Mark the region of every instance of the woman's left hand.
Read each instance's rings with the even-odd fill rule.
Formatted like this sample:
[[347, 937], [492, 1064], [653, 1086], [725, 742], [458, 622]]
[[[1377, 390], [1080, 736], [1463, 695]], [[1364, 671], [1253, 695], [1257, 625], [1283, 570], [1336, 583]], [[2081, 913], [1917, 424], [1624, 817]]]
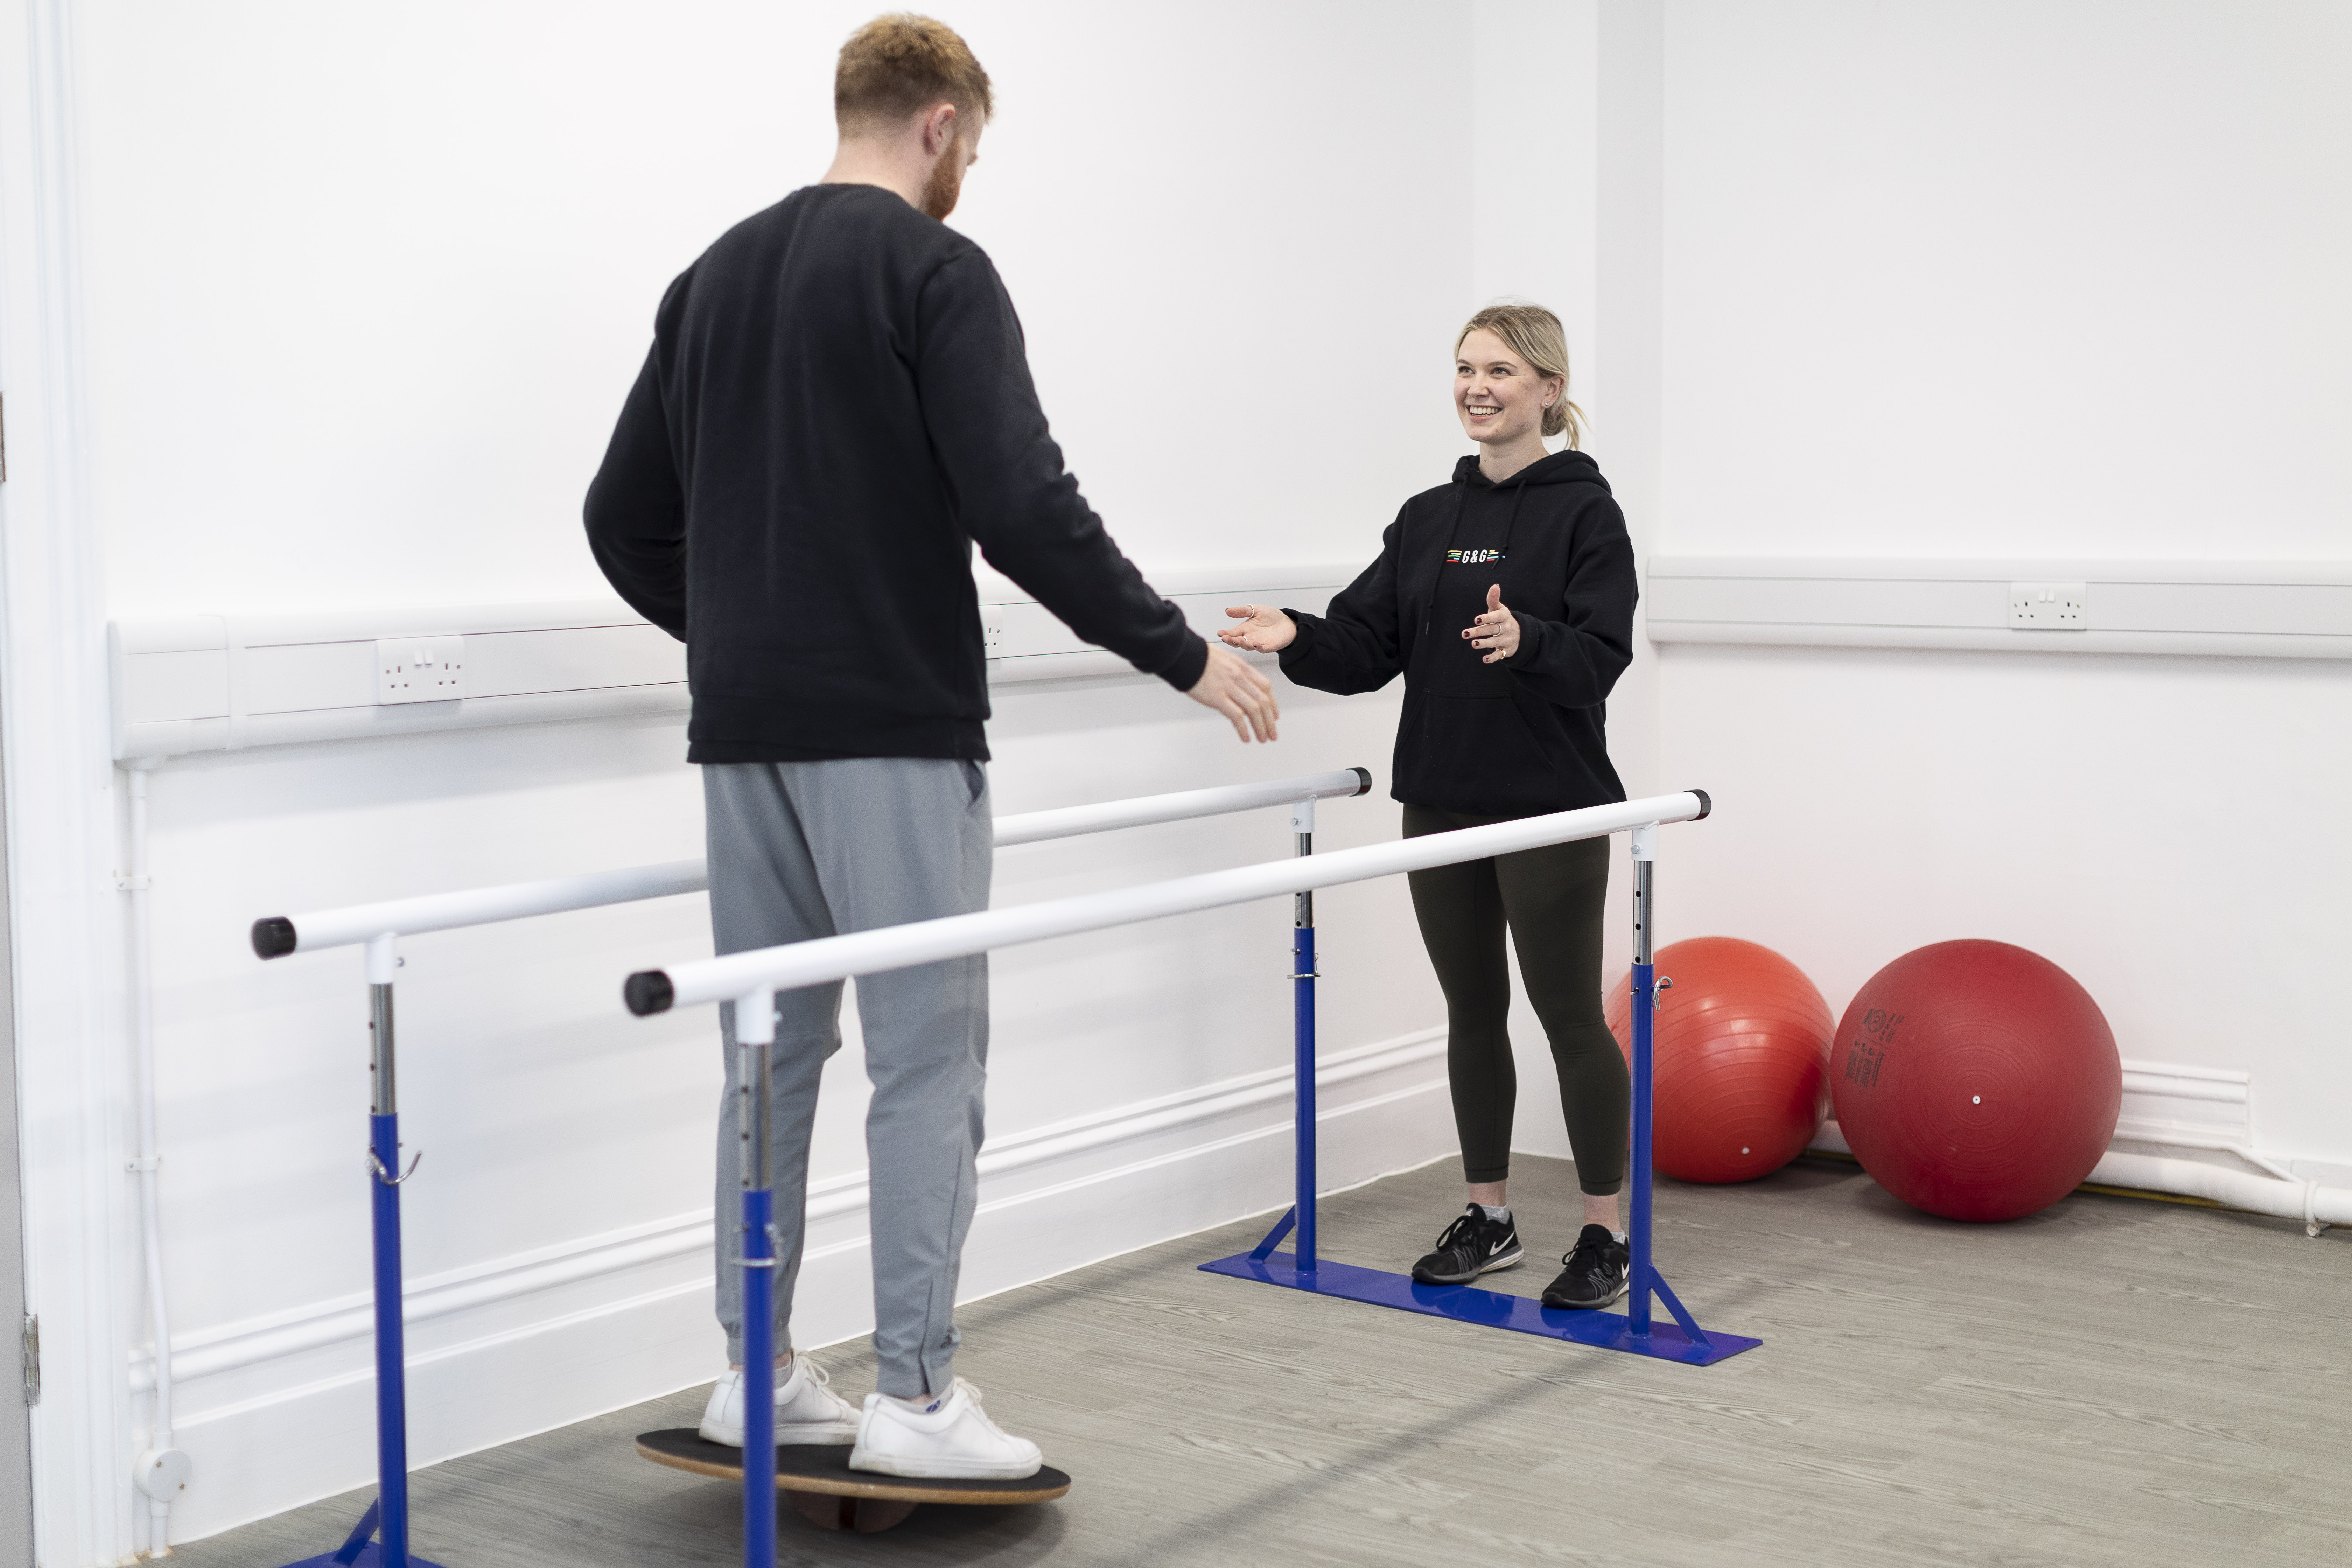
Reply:
[[1520, 640], [1520, 629], [1515, 616], [1502, 604], [1499, 584], [1491, 584], [1487, 595], [1487, 612], [1477, 616], [1473, 626], [1460, 634], [1476, 648], [1487, 650], [1480, 662], [1490, 664], [1508, 659], [1517, 651]]

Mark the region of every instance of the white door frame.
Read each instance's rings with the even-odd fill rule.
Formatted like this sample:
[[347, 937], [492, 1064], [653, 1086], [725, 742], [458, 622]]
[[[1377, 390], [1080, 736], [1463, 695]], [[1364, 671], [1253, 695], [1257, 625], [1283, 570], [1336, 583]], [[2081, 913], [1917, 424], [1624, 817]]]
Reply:
[[0, 0], [0, 395], [5, 397], [7, 477], [0, 493], [0, 761], [5, 771], [26, 1298], [42, 1324], [43, 1397], [31, 1412], [35, 1538], [45, 1568], [85, 1568], [128, 1562], [134, 1552], [128, 1350], [137, 1282], [134, 1195], [125, 1169], [128, 1060], [121, 901], [112, 883], [116, 778], [110, 756], [100, 554], [85, 473], [73, 0]]
[[[15, 1069], [12, 954], [7, 941], [10, 910], [0, 901], [0, 1568], [35, 1568], [29, 1402], [38, 1397], [36, 1384], [37, 1340], [25, 1310], [21, 1173], [17, 1147], [21, 1138]], [[4, 1349], [8, 1325], [25, 1321], [24, 1377], [11, 1377]], [[0, 899], [6, 889], [5, 781], [0, 781]]]

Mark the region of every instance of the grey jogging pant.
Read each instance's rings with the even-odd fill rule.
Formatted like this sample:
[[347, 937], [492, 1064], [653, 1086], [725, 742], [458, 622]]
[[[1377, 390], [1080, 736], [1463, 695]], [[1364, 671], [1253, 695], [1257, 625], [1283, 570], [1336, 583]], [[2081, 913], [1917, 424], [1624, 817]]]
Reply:
[[[713, 931], [719, 954], [986, 909], [992, 865], [992, 827], [985, 770], [979, 763], [923, 759], [856, 759], [703, 766]], [[859, 978], [858, 1001], [872, 1099], [866, 1122], [878, 1388], [906, 1398], [949, 1389], [959, 1336], [951, 1320], [961, 1250], [975, 1205], [975, 1155], [982, 1139], [988, 1005], [985, 954]], [[839, 1046], [840, 983], [778, 994], [770, 1142], [779, 1261], [775, 1287], [775, 1345], [789, 1347], [789, 1318], [803, 1247], [808, 1151], [822, 1067]], [[728, 1079], [718, 1139], [718, 1308], [734, 1364], [742, 1361], [739, 1217], [737, 1065], [731, 1005], [720, 1009]]]

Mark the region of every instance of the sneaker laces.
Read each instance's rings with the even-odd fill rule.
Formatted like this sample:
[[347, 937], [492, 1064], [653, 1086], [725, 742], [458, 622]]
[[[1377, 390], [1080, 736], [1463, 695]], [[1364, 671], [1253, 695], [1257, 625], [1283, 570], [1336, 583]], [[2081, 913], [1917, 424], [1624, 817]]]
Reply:
[[1475, 1252], [1482, 1250], [1478, 1234], [1484, 1218], [1483, 1212], [1472, 1209], [1456, 1217], [1436, 1240], [1435, 1249], [1442, 1252], [1467, 1248]]
[[971, 1402], [973, 1413], [985, 1429], [998, 1438], [1010, 1443], [1017, 1443], [1024, 1440], [1015, 1438], [994, 1422], [985, 1410], [981, 1390], [959, 1374], [954, 1380], [954, 1388], [961, 1391]]
[[[1580, 1232], [1578, 1241], [1570, 1252], [1563, 1255], [1561, 1260], [1564, 1267], [1570, 1269], [1576, 1268], [1578, 1258], [1592, 1254], [1595, 1267], [1605, 1266], [1607, 1248], [1617, 1244], [1614, 1237], [1604, 1229], [1602, 1237], [1596, 1240]], [[1587, 1226], [1588, 1230], [1601, 1227]]]

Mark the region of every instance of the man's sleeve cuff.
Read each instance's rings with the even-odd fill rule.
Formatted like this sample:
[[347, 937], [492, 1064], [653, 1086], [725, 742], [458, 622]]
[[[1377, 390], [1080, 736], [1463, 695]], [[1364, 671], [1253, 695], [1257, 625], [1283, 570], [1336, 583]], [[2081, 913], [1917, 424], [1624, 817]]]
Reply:
[[1179, 691], [1188, 691], [1199, 683], [1208, 660], [1209, 649], [1207, 642], [1196, 634], [1189, 634], [1187, 642], [1177, 659], [1156, 673]]

